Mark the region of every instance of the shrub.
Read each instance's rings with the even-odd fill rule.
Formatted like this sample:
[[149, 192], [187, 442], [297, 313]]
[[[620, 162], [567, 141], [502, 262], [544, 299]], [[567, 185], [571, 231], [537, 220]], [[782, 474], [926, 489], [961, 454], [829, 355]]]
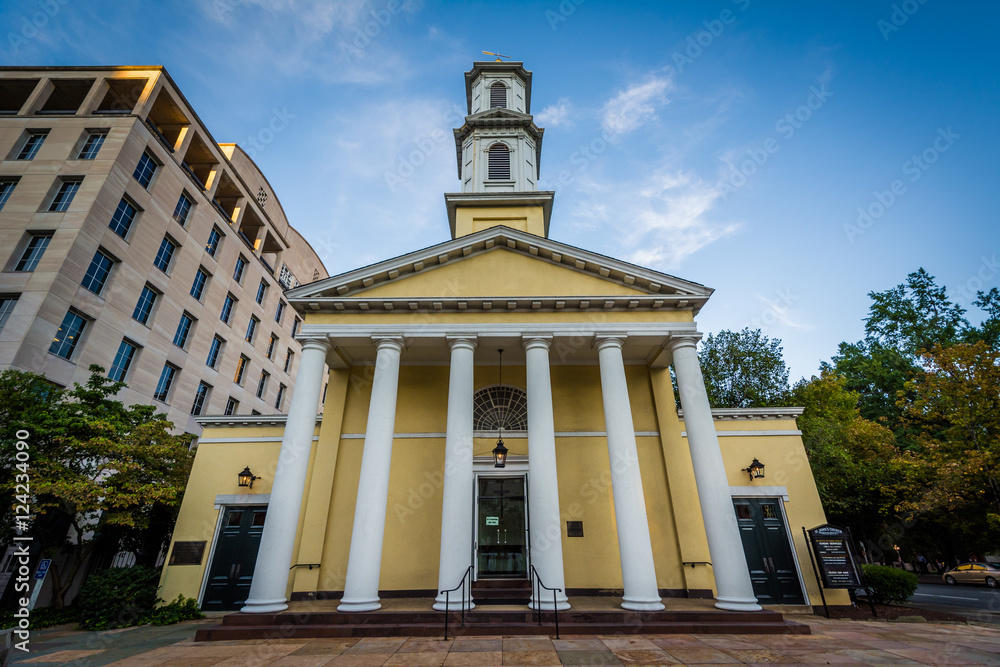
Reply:
[[[32, 610], [30, 614], [30, 628], [35, 629], [42, 629], [64, 624], [77, 622], [77, 611], [75, 607], [67, 607], [61, 610], [56, 610], [52, 608], [44, 608]], [[5, 610], [0, 613], [0, 629], [17, 627], [19, 619], [14, 617], [14, 611]]]
[[880, 604], [905, 603], [908, 599], [917, 590], [918, 578], [914, 574], [894, 567], [877, 565], [866, 565], [862, 566], [863, 572], [869, 586], [872, 590], [873, 602]]
[[133, 626], [142, 623], [142, 619], [149, 615], [157, 601], [158, 571], [145, 566], [126, 568], [111, 568], [91, 575], [81, 588], [76, 600], [77, 613], [81, 628], [89, 630], [100, 630]]
[[177, 599], [169, 604], [156, 608], [141, 620], [142, 622], [154, 625], [168, 625], [186, 620], [199, 619], [205, 617], [198, 607], [196, 599], [186, 598], [182, 595], [178, 595]]

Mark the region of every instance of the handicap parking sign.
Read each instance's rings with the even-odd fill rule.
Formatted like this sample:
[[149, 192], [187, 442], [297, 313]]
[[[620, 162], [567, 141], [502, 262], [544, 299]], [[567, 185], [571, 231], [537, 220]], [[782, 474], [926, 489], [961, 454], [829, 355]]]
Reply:
[[35, 574], [35, 579], [44, 579], [46, 575], [51, 563], [51, 559], [42, 559], [39, 563], [38, 568]]

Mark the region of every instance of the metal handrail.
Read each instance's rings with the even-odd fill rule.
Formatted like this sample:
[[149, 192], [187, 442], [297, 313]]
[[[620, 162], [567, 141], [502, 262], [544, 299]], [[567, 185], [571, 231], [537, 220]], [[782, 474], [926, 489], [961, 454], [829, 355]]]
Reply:
[[[553, 606], [555, 629], [555, 638], [559, 639], [557, 592], [563, 592], [562, 588], [552, 588], [545, 585], [538, 574], [534, 565], [529, 565], [532, 582], [532, 592], [538, 620], [538, 625], [542, 626], [542, 612], [540, 600], [541, 589], [552, 591], [553, 597]], [[535, 588], [537, 582], [538, 589]]]
[[465, 593], [466, 580], [469, 580], [470, 598], [471, 596], [471, 574], [473, 566], [471, 564], [464, 573], [460, 584], [451, 589], [443, 590], [439, 590], [439, 596], [442, 592], [446, 597], [446, 601], [444, 611], [445, 616], [444, 625], [444, 641], [448, 640], [448, 626], [450, 611], [450, 592], [454, 592], [461, 587], [462, 591], [461, 612], [462, 625], [464, 628], [465, 624], [464, 616], [467, 600]]

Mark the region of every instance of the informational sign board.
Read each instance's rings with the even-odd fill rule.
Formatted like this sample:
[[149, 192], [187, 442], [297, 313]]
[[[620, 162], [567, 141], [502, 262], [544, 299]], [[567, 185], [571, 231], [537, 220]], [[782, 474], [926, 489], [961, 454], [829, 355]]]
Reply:
[[178, 541], [174, 543], [169, 562], [169, 565], [199, 565], [201, 564], [206, 545], [206, 541]]
[[829, 588], [855, 589], [863, 586], [851, 549], [850, 536], [847, 531], [830, 525], [824, 525], [807, 531], [816, 557], [817, 563], [824, 587]]
[[51, 559], [43, 559], [39, 561], [38, 567], [35, 574], [35, 579], [43, 580], [46, 576], [47, 572], [50, 567], [51, 563]]
[[487, 516], [486, 519], [486, 526], [499, 526], [499, 517]]

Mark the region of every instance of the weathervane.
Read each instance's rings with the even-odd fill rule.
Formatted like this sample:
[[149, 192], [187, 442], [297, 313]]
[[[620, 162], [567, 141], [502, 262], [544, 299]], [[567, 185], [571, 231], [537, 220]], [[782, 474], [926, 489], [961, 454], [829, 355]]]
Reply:
[[503, 55], [502, 54], [485, 51], [481, 52], [486, 55], [496, 56], [495, 62], [503, 62], [502, 59], [503, 58], [511, 59], [511, 56]]

